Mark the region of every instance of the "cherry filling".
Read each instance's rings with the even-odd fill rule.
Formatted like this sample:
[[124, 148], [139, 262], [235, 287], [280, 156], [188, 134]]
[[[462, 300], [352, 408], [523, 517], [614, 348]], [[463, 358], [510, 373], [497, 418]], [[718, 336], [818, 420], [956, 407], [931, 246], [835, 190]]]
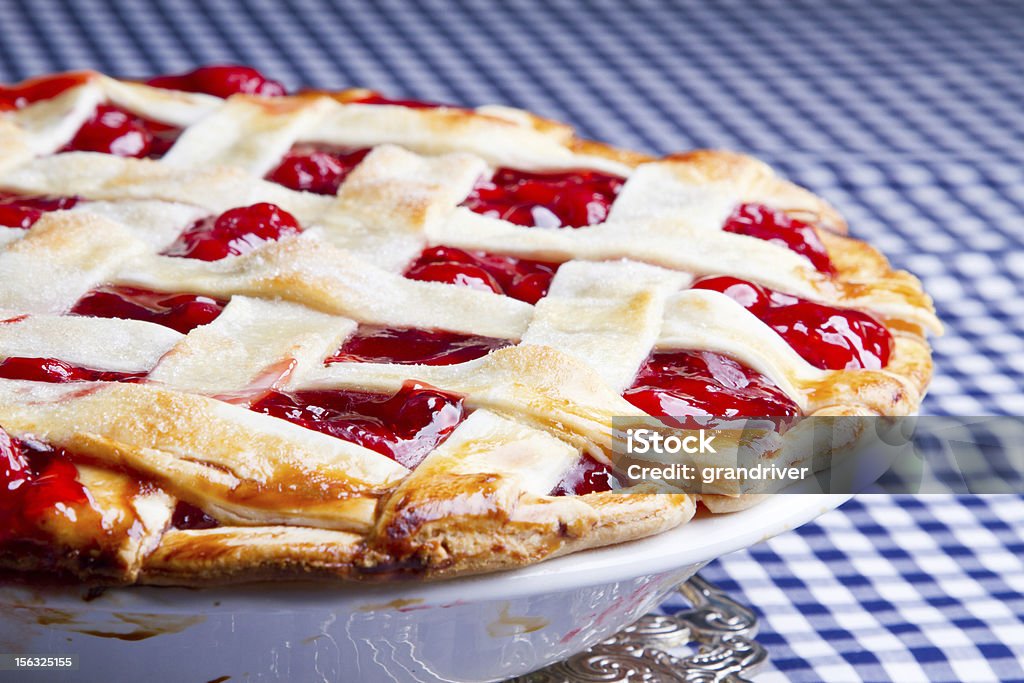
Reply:
[[[653, 416], [686, 417], [790, 417], [799, 415], [799, 407], [781, 391], [770, 379], [726, 356], [708, 351], [670, 351], [654, 353], [641, 368], [633, 386], [622, 395], [629, 402]], [[688, 426], [677, 420], [675, 426]]]
[[405, 273], [405, 277], [416, 280], [443, 282], [501, 294], [533, 304], [546, 295], [552, 280], [560, 264], [529, 260], [508, 256], [496, 255], [478, 251], [470, 252], [450, 247], [439, 246], [425, 249]]
[[251, 206], [232, 209], [216, 217], [210, 217], [199, 220], [184, 232], [163, 254], [169, 256], [215, 261], [229, 256], [247, 253], [269, 241], [276, 241], [286, 236], [300, 233], [302, 229], [294, 216], [273, 204], [259, 203]]
[[509, 345], [509, 340], [471, 335], [438, 330], [431, 330], [362, 326], [348, 339], [337, 353], [326, 360], [327, 364], [342, 362], [376, 362], [406, 364], [448, 365], [466, 362], [486, 355], [492, 351]]
[[12, 87], [0, 86], [0, 111], [6, 111], [20, 109], [36, 102], [56, 97], [70, 88], [83, 84], [87, 78], [86, 74], [79, 73], [77, 74], [61, 74], [28, 81], [18, 86]]
[[443, 392], [435, 388], [410, 381], [392, 396], [356, 391], [302, 391], [290, 393], [272, 392], [252, 406], [252, 410], [285, 419], [296, 424], [360, 445], [387, 456], [408, 468], [414, 468], [433, 450], [446, 439], [467, 414], [461, 397]]
[[201, 67], [183, 74], [161, 76], [148, 80], [146, 84], [155, 87], [190, 92], [204, 93], [218, 97], [225, 98], [237, 93], [266, 96], [282, 96], [286, 94], [286, 90], [282, 84], [266, 77], [254, 68], [235, 65], [212, 65]]
[[613, 202], [624, 182], [623, 178], [588, 170], [548, 173], [535, 173], [506, 168], [497, 169], [492, 179], [480, 181], [463, 204], [472, 211], [505, 220], [522, 226], [551, 228], [588, 226], [606, 220]]
[[366, 156], [372, 148], [349, 149], [335, 146], [302, 144], [292, 148], [277, 167], [267, 174], [267, 179], [294, 190], [305, 191], [326, 195], [335, 195], [343, 181]]
[[833, 370], [866, 368], [878, 369], [888, 365], [894, 342], [886, 327], [867, 314], [859, 311], [837, 308], [808, 301], [732, 277], [701, 277], [691, 287], [722, 292], [742, 305], [777, 332], [809, 363], [819, 368]]
[[57, 383], [80, 381], [131, 381], [140, 379], [149, 373], [143, 372], [134, 373], [96, 370], [73, 365], [57, 359], [49, 358], [19, 357], [9, 357], [0, 362], [0, 378]]
[[608, 491], [621, 488], [622, 484], [613, 472], [611, 467], [597, 461], [588, 455], [584, 455], [570, 470], [556, 486], [551, 495], [583, 495], [591, 493]]
[[106, 285], [93, 290], [80, 299], [71, 310], [70, 314], [108, 318], [132, 319], [160, 324], [186, 334], [196, 327], [210, 323], [220, 314], [227, 302], [203, 295], [159, 292], [127, 286]]
[[44, 213], [72, 208], [81, 200], [77, 197], [23, 196], [4, 193], [0, 193], [0, 225], [14, 228], [29, 229]]
[[739, 206], [727, 220], [723, 231], [750, 236], [784, 246], [808, 259], [818, 271], [831, 275], [836, 273], [824, 244], [812, 226], [766, 206], [754, 204], [744, 204]]
[[179, 501], [176, 506], [172, 516], [171, 526], [176, 529], [185, 530], [197, 530], [215, 528], [219, 526], [219, 522], [205, 513], [199, 508], [183, 501]]
[[160, 158], [168, 151], [181, 132], [179, 128], [147, 119], [112, 105], [99, 105], [91, 118], [84, 123], [72, 140], [59, 151], [63, 152], [80, 151], [105, 153], [122, 157], [145, 158]]
[[84, 488], [77, 480], [77, 469], [64, 449], [13, 438], [0, 427], [0, 542], [30, 538], [37, 533], [38, 526], [43, 517], [55, 509], [73, 521], [77, 521], [75, 512], [70, 506], [89, 503], [89, 498]]

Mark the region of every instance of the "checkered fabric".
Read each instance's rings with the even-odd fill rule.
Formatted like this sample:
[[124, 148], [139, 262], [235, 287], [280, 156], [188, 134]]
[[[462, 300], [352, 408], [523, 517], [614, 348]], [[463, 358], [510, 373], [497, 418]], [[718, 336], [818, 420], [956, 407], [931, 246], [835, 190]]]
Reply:
[[[937, 374], [924, 410], [933, 414], [1020, 415], [1024, 412], [1024, 8], [1019, 2], [679, 2], [529, 0], [323, 3], [317, 0], [157, 0], [23, 0], [0, 9], [0, 79], [6, 81], [57, 70], [89, 67], [124, 76], [179, 71], [203, 62], [247, 62], [293, 86], [370, 86], [392, 95], [470, 104], [502, 102], [572, 122], [587, 136], [656, 153], [696, 147], [725, 147], [756, 154], [837, 205], [849, 219], [854, 234], [878, 245], [897, 263], [922, 277], [949, 331], [935, 342]], [[1019, 497], [894, 497], [865, 496], [811, 525], [712, 564], [704, 575], [753, 604], [765, 616], [761, 639], [773, 653], [765, 680], [1024, 680], [1024, 500]]]
[[[761, 619], [760, 641], [770, 653], [771, 661], [756, 681], [940, 681], [959, 682], [1024, 680], [1024, 571], [1020, 562], [1024, 554], [1024, 507], [1017, 496], [864, 496], [806, 526], [716, 561], [702, 571], [702, 576], [727, 591], [735, 599], [753, 607]], [[683, 606], [675, 601], [665, 608]]]

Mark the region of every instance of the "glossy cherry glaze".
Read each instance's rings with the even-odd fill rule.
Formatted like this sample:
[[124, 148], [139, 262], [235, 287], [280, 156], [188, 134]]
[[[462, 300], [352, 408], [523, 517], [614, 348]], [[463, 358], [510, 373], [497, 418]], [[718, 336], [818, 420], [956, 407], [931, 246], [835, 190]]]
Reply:
[[172, 516], [171, 526], [176, 529], [183, 530], [198, 530], [214, 528], [220, 526], [218, 521], [204, 512], [199, 508], [183, 501], [178, 501]]
[[886, 327], [869, 315], [859, 311], [837, 308], [808, 301], [732, 277], [721, 276], [700, 278], [691, 287], [722, 292], [742, 305], [777, 332], [809, 363], [821, 369], [878, 369], [887, 366], [895, 342]]
[[[793, 417], [799, 414], [799, 407], [781, 391], [770, 379], [726, 356], [708, 351], [666, 351], [654, 353], [641, 368], [633, 385], [623, 395], [629, 402], [653, 416], [742, 418], [747, 417]], [[693, 426], [682, 420], [669, 421], [678, 426]]]
[[487, 355], [490, 351], [510, 345], [510, 340], [462, 334], [447, 331], [381, 327], [365, 325], [358, 328], [355, 334], [347, 340], [338, 352], [327, 359], [326, 363], [357, 362], [438, 365], [449, 365], [466, 362]]
[[535, 173], [500, 167], [490, 179], [480, 181], [462, 205], [475, 212], [502, 219], [523, 226], [551, 228], [588, 226], [606, 220], [613, 202], [624, 182], [623, 178], [588, 170], [548, 173]]
[[71, 314], [107, 318], [117, 318], [138, 320], [160, 324], [186, 334], [196, 327], [212, 322], [222, 311], [227, 302], [207, 296], [182, 293], [159, 292], [134, 287], [107, 285], [98, 288], [90, 292], [77, 302], [70, 312]]
[[0, 427], [0, 545], [6, 541], [30, 539], [39, 534], [39, 524], [44, 516], [54, 511], [62, 513], [73, 522], [77, 520], [74, 512], [70, 507], [90, 503], [88, 495], [77, 479], [77, 470], [65, 450], [43, 444], [15, 439]]
[[366, 156], [373, 148], [363, 148], [353, 149], [327, 145], [301, 144], [294, 147], [288, 152], [277, 167], [267, 174], [267, 179], [294, 190], [305, 191], [326, 195], [335, 195], [344, 180]]
[[6, 111], [20, 109], [33, 103], [55, 97], [71, 88], [86, 83], [87, 75], [83, 73], [73, 73], [56, 75], [30, 80], [16, 87], [0, 86], [0, 111]]
[[450, 247], [439, 246], [425, 249], [405, 273], [406, 277], [417, 280], [443, 282], [501, 294], [533, 304], [545, 295], [560, 264], [529, 260], [477, 251], [470, 252]]
[[556, 486], [550, 495], [582, 495], [613, 490], [621, 488], [622, 484], [613, 471], [611, 467], [597, 461], [588, 455], [583, 455]]
[[147, 372], [132, 373], [96, 370], [72, 365], [59, 359], [27, 357], [8, 357], [0, 362], [0, 378], [55, 383], [63, 383], [79, 381], [135, 381], [147, 376]]
[[286, 236], [300, 233], [302, 229], [295, 217], [274, 204], [259, 203], [251, 206], [231, 209], [218, 216], [201, 219], [187, 229], [163, 254], [169, 256], [214, 261], [230, 256], [247, 253], [269, 241], [276, 241]]
[[146, 84], [155, 87], [190, 92], [203, 93], [223, 98], [236, 94], [243, 94], [267, 96], [282, 96], [286, 94], [286, 90], [282, 84], [268, 78], [252, 67], [233, 65], [211, 65], [201, 67], [183, 74], [161, 76], [148, 80]]
[[409, 381], [393, 396], [354, 391], [302, 391], [290, 393], [273, 392], [251, 406], [252, 410], [272, 415], [320, 432], [355, 443], [389, 457], [408, 468], [414, 468], [433, 450], [446, 439], [467, 414], [461, 397], [443, 392], [433, 387]]
[[793, 218], [784, 213], [762, 205], [752, 204], [743, 204], [737, 208], [727, 220], [723, 231], [745, 235], [778, 244], [806, 257], [818, 271], [831, 275], [836, 273], [823, 242], [811, 225]]
[[0, 193], [0, 226], [24, 229], [29, 229], [41, 218], [44, 213], [72, 208], [81, 200], [77, 197], [57, 197], [34, 195], [23, 196], [7, 193]]
[[62, 148], [60, 152], [82, 151], [104, 153], [122, 157], [143, 158], [160, 158], [168, 151], [181, 132], [179, 128], [169, 125], [146, 119], [114, 106], [105, 104], [98, 106], [95, 112], [82, 126], [71, 141]]

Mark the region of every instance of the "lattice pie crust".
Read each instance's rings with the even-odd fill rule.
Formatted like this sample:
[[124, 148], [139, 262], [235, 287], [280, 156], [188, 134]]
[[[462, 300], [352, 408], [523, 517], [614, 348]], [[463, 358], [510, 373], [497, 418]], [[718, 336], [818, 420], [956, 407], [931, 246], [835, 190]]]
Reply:
[[[144, 382], [46, 382], [0, 379], [0, 425], [15, 438], [39, 440], [75, 454], [79, 481], [89, 494], [73, 522], [61, 509], [42, 517], [35, 542], [0, 552], [0, 564], [10, 570], [59, 572], [109, 583], [198, 584], [280, 578], [438, 577], [516, 567], [564, 554], [662, 532], [689, 521], [699, 501], [687, 495], [608, 492], [555, 496], [550, 492], [582, 456], [608, 462], [612, 417], [645, 414], [622, 396], [653, 349], [707, 350], [729, 356], [770, 379], [806, 415], [904, 415], [917, 409], [932, 371], [924, 330], [939, 328], [928, 298], [912, 275], [894, 270], [873, 247], [846, 236], [843, 219], [825, 201], [777, 176], [760, 161], [730, 153], [701, 151], [657, 159], [578, 139], [563, 125], [506, 107], [422, 108], [353, 102], [361, 91], [276, 97], [238, 95], [228, 98], [162, 89], [88, 72], [79, 84], [55, 96], [0, 115], [0, 190], [21, 195], [77, 196], [84, 200], [72, 209], [45, 213], [30, 229], [0, 228], [0, 357], [54, 358], [96, 370], [148, 374]], [[470, 413], [414, 470], [363, 446], [247, 409], [245, 397], [262, 388], [396, 392], [410, 379], [461, 396]], [[696, 276], [731, 275], [815, 302], [869, 312], [887, 327], [896, 344], [885, 368], [822, 370], [806, 362], [782, 337], [738, 303], [719, 292], [686, 288]], [[595, 170], [627, 179], [605, 221], [579, 230], [527, 228], [459, 206], [477, 181], [500, 166], [528, 171]], [[562, 263], [547, 295], [534, 304], [486, 291], [402, 277], [404, 268], [429, 244]], [[509, 340], [511, 344], [470, 362], [438, 366], [367, 362], [323, 363], [361, 325], [442, 330]], [[260, 201], [274, 204], [297, 217], [304, 231], [220, 261], [159, 256], [192, 221]], [[186, 334], [138, 320], [67, 315], [84, 293], [108, 283], [231, 300], [219, 318]], [[185, 130], [159, 161], [85, 152], [58, 153], [102, 102]], [[294, 190], [263, 179], [290, 148], [303, 141], [372, 150], [331, 197]], [[783, 245], [720, 229], [730, 212], [744, 202], [772, 207], [814, 224], [837, 271], [832, 277]], [[170, 524], [178, 500], [194, 505], [219, 522], [215, 528], [181, 529]], [[708, 499], [712, 510], [736, 507], [729, 499]]]

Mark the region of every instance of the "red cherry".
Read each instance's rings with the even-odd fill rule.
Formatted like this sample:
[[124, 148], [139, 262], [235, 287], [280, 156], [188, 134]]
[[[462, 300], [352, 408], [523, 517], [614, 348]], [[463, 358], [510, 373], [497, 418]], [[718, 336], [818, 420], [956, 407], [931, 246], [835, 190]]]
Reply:
[[430, 262], [450, 262], [476, 264], [478, 260], [471, 253], [461, 249], [441, 245], [427, 248], [421, 253], [417, 263]]
[[475, 265], [460, 263], [429, 263], [412, 268], [406, 273], [406, 277], [416, 280], [440, 282], [462, 286], [483, 291], [490, 291], [496, 293], [502, 293], [502, 289], [492, 276], [483, 269]]
[[153, 135], [140, 120], [125, 111], [109, 105], [100, 105], [90, 119], [84, 123], [72, 140], [61, 151], [82, 151], [106, 153], [117, 156], [140, 158], [149, 155], [153, 142]]
[[699, 278], [690, 287], [694, 289], [706, 289], [720, 292], [728, 296], [760, 318], [771, 306], [768, 290], [758, 285], [737, 278], [725, 276]]
[[96, 289], [84, 296], [71, 310], [70, 314], [109, 318], [118, 318], [140, 320], [164, 325], [185, 334], [197, 327], [213, 321], [222, 311], [227, 302], [200, 295], [165, 293], [124, 286], [105, 286]]
[[15, 379], [57, 383], [77, 381], [129, 381], [143, 378], [147, 373], [132, 373], [94, 370], [75, 366], [60, 360], [51, 358], [17, 357], [10, 357], [0, 362], [0, 377], [7, 379]]
[[806, 257], [818, 271], [831, 275], [836, 273], [824, 244], [812, 226], [766, 206], [754, 204], [743, 204], [737, 208], [727, 221], [722, 230], [728, 232], [742, 234], [778, 244]]
[[77, 480], [77, 467], [67, 459], [63, 451], [58, 450], [40, 469], [38, 474], [31, 483], [23, 492], [22, 507], [23, 513], [30, 519], [38, 519], [59, 503], [69, 505], [87, 503], [88, 499], [82, 486]]
[[484, 214], [526, 227], [555, 228], [562, 227], [562, 219], [551, 209], [541, 205], [531, 204], [520, 206], [507, 206], [503, 208], [487, 210]]
[[480, 252], [471, 252], [449, 247], [439, 246], [425, 249], [406, 272], [406, 277], [413, 279], [443, 282], [493, 291], [530, 303], [535, 303], [546, 294], [559, 264], [542, 262]]
[[28, 462], [18, 441], [12, 438], [0, 427], [0, 545], [9, 538], [16, 537], [20, 534], [27, 521], [23, 513], [23, 492], [31, 483], [33, 476]]
[[372, 148], [349, 150], [319, 146], [302, 145], [292, 149], [284, 158], [278, 166], [267, 175], [267, 179], [294, 190], [306, 191], [327, 195], [335, 195], [343, 181], [367, 155]]
[[191, 92], [204, 93], [223, 98], [239, 93], [266, 96], [283, 96], [287, 92], [282, 84], [266, 77], [254, 68], [234, 65], [212, 65], [200, 67], [187, 73], [157, 77], [149, 80], [146, 84], [154, 87]]
[[88, 77], [84, 74], [62, 74], [29, 81], [19, 86], [11, 87], [0, 86], [0, 111], [4, 111], [22, 108], [36, 102], [52, 98], [71, 88], [84, 83]]
[[251, 206], [232, 209], [212, 220], [208, 218], [200, 220], [182, 234], [176, 242], [162, 253], [168, 256], [191, 258], [207, 261], [215, 261], [229, 256], [247, 253], [269, 241], [276, 241], [286, 236], [301, 233], [301, 228], [294, 216], [273, 204], [260, 203]]
[[724, 355], [703, 351], [655, 352], [641, 369], [633, 386], [623, 394], [626, 399], [649, 414], [657, 416], [684, 417], [786, 417], [799, 415], [799, 409], [770, 379]]
[[464, 418], [466, 413], [461, 398], [415, 382], [406, 382], [398, 392], [391, 396], [350, 391], [304, 391], [289, 393], [272, 392], [252, 406], [252, 410], [288, 420], [299, 425], [359, 444], [394, 459], [406, 467], [414, 468], [447, 437]]
[[0, 192], [0, 206], [14, 206], [31, 208], [43, 212], [49, 212], [70, 209], [80, 202], [81, 198], [74, 196], [25, 195], [6, 193]]
[[563, 191], [571, 191], [570, 184], [563, 174], [553, 174], [546, 178], [539, 178], [534, 174], [517, 173], [508, 169], [502, 169], [496, 173], [491, 182], [495, 187], [487, 193], [495, 200], [500, 198], [501, 193], [509, 195], [521, 203], [547, 206], [554, 205], [561, 197]]
[[37, 358], [8, 358], [0, 362], [0, 377], [11, 379], [54, 382], [55, 383], [63, 383], [82, 379], [77, 369], [64, 362], [55, 359]]
[[42, 216], [43, 212], [37, 209], [22, 206], [12, 205], [0, 205], [0, 225], [14, 228], [29, 229]]
[[[88, 503], [89, 499], [83, 487], [77, 480], [77, 470], [66, 451], [33, 442], [27, 442], [16, 439], [0, 428], [0, 543], [10, 539], [29, 539], [36, 533], [39, 518], [53, 510], [59, 504], [70, 506]], [[77, 521], [77, 516], [68, 516], [72, 522]]]
[[84, 151], [106, 153], [124, 157], [144, 158], [159, 158], [169, 150], [180, 133], [180, 129], [170, 125], [146, 119], [111, 105], [100, 105], [92, 117], [84, 123], [71, 141], [60, 150], [61, 152]]
[[334, 194], [340, 186], [344, 168], [334, 156], [321, 152], [315, 152], [305, 156], [288, 155], [275, 170], [268, 175], [268, 179], [295, 190], [309, 191], [321, 194]]
[[167, 310], [153, 317], [152, 321], [165, 325], [185, 334], [198, 326], [207, 324], [220, 315], [225, 304], [209, 297], [185, 294], [167, 297], [163, 303]]
[[463, 204], [475, 212], [491, 216], [524, 226], [553, 228], [564, 227], [582, 227], [606, 220], [612, 203], [623, 185], [623, 179], [594, 171], [578, 171], [547, 173], [534, 173], [501, 167], [489, 180], [481, 181]]
[[546, 295], [549, 289], [553, 274], [545, 273], [532, 273], [516, 278], [510, 287], [508, 287], [506, 292], [508, 296], [531, 304], [535, 304]]
[[695, 281], [691, 287], [719, 291], [734, 299], [775, 330], [807, 361], [818, 368], [835, 370], [860, 368], [877, 369], [887, 365], [893, 346], [892, 336], [884, 326], [866, 313], [849, 309], [842, 309], [812, 302], [735, 278], [722, 276], [702, 278]]
[[78, 202], [79, 197], [24, 196], [12, 194], [0, 193], [0, 225], [16, 228], [30, 229], [43, 213], [73, 208]]
[[771, 309], [763, 320], [775, 330], [803, 357], [815, 366], [824, 369], [879, 369], [887, 365], [892, 351], [893, 343], [892, 336], [885, 327], [868, 315], [858, 311], [838, 309], [806, 301]]
[[551, 494], [556, 496], [565, 495], [585, 495], [590, 493], [603, 492], [621, 488], [621, 483], [608, 465], [598, 462], [588, 455], [583, 455], [556, 486]]
[[404, 364], [447, 365], [465, 362], [479, 358], [493, 350], [509, 345], [509, 340], [440, 331], [413, 329], [384, 328], [372, 326], [362, 326], [345, 343], [335, 355], [327, 359], [326, 363], [347, 362], [380, 362]]
[[403, 438], [411, 439], [417, 437], [425, 425], [429, 425], [433, 433], [442, 438], [447, 436], [463, 418], [462, 406], [453, 403], [451, 397], [439, 391], [428, 388], [408, 389], [399, 403], [394, 415], [395, 434]]
[[610, 211], [611, 203], [602, 192], [593, 187], [569, 187], [566, 192], [560, 195], [555, 204], [557, 213], [566, 217], [565, 224], [570, 225], [591, 225], [605, 221]]
[[4, 503], [11, 500], [13, 492], [19, 489], [32, 479], [32, 474], [27, 460], [18, 441], [12, 438], [4, 429], [0, 427], [0, 510], [4, 508]]
[[172, 527], [176, 529], [187, 530], [194, 530], [214, 528], [219, 526], [217, 520], [209, 516], [199, 508], [179, 500], [172, 515]]

